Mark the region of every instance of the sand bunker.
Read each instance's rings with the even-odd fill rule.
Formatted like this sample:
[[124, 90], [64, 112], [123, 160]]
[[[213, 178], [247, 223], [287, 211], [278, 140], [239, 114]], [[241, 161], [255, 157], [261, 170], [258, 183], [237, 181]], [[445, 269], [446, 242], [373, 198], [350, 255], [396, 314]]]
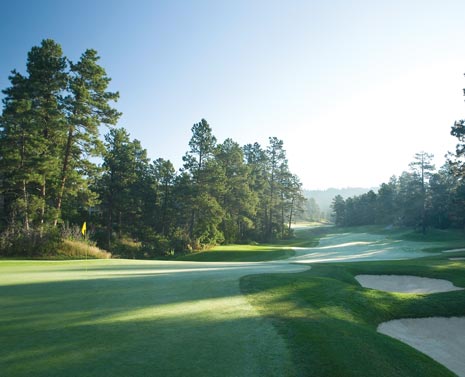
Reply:
[[[395, 320], [383, 323], [378, 326], [378, 332], [392, 337], [399, 340], [424, 353], [445, 366], [461, 377], [465, 377], [465, 358], [463, 357], [465, 348], [465, 317], [454, 317], [450, 318], [435, 317], [431, 318], [407, 319]], [[356, 279], [363, 287], [376, 289], [390, 292], [413, 293], [434, 293], [460, 290], [464, 289], [455, 286], [449, 281], [441, 279], [436, 279], [413, 276], [393, 275], [356, 275]]]
[[440, 279], [436, 279], [404, 275], [358, 275], [354, 278], [364, 287], [390, 292], [405, 293], [435, 293], [462, 290], [463, 288], [454, 286], [450, 281]]
[[431, 318], [405, 319], [395, 320], [383, 323], [378, 326], [378, 332], [385, 334], [401, 341], [409, 345], [426, 354], [435, 360], [442, 364], [461, 377], [465, 377], [465, 360], [464, 356], [465, 344], [465, 317], [453, 317], [449, 318], [439, 317]]

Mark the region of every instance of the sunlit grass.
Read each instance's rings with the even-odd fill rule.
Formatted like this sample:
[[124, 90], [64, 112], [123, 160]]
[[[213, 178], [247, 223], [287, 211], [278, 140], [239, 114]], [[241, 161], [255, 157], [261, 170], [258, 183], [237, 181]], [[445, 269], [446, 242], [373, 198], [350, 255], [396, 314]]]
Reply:
[[236, 309], [243, 305], [243, 299], [241, 295], [195, 300], [171, 303], [154, 305], [150, 307], [145, 307], [141, 309], [129, 310], [121, 313], [111, 314], [96, 320], [78, 322], [79, 326], [85, 325], [100, 324], [98, 325], [129, 322], [133, 323], [137, 322], [156, 321], [160, 321], [181, 322], [189, 316], [191, 322], [202, 323], [207, 322], [211, 323], [220, 322], [227, 320], [236, 320], [239, 318], [258, 318], [258, 313], [252, 310], [246, 311], [239, 315]]
[[436, 229], [428, 228], [424, 235], [421, 230], [412, 230], [411, 228], [397, 227], [388, 227], [380, 225], [369, 225], [365, 226], [343, 227], [330, 227], [326, 228], [326, 232], [330, 234], [353, 233], [367, 233], [383, 235], [390, 239], [402, 240], [406, 241], [425, 242], [440, 243], [451, 246], [460, 245], [465, 248], [465, 232], [460, 229]]
[[38, 377], [61, 376], [135, 377], [140, 376], [247, 376], [274, 376], [289, 375], [292, 366], [286, 347], [270, 323], [262, 318], [240, 293], [237, 279], [241, 272], [231, 269], [220, 273], [213, 267], [198, 271], [180, 263], [122, 260], [94, 260], [87, 261], [0, 261], [0, 345], [0, 375], [11, 377], [33, 376]]
[[397, 341], [376, 332], [377, 325], [388, 320], [409, 317], [448, 316], [465, 316], [465, 291], [459, 291], [428, 295], [390, 293], [362, 288], [353, 277], [359, 274], [406, 274], [445, 279], [465, 288], [465, 261], [451, 264], [443, 254], [434, 258], [404, 261], [339, 264], [314, 264], [308, 272], [292, 275], [272, 275], [248, 276], [241, 279], [241, 289], [261, 314], [272, 319], [290, 348], [298, 375], [326, 377], [339, 376], [454, 376], [449, 371], [428, 357]]
[[190, 261], [215, 262], [254, 262], [274, 260], [285, 259], [294, 256], [295, 252], [288, 247], [282, 246], [258, 245], [226, 245], [222, 246], [217, 246], [209, 250], [181, 256], [177, 258], [177, 260]]
[[[0, 375], [17, 377], [28, 376], [180, 376], [379, 376], [382, 370], [384, 376], [450, 376], [449, 372], [427, 357], [396, 341], [377, 333], [376, 325], [387, 320], [404, 317], [465, 315], [465, 295], [463, 291], [431, 295], [394, 294], [361, 288], [353, 277], [358, 274], [406, 274], [451, 280], [456, 286], [465, 287], [465, 261], [449, 261], [448, 257], [465, 255], [464, 251], [415, 260], [389, 262], [317, 264], [308, 272], [300, 274], [279, 274], [243, 277], [240, 291], [237, 280], [242, 273], [233, 266], [227, 270], [219, 270], [218, 264], [207, 264], [127, 260], [49, 261], [0, 261]], [[269, 258], [293, 252], [290, 245], [314, 245], [323, 232], [319, 230], [298, 229], [295, 239], [284, 241], [276, 245], [228, 245], [203, 253], [205, 260], [229, 261], [233, 258]]]
[[325, 227], [318, 223], [311, 226], [307, 225], [295, 230], [294, 236], [288, 239], [280, 240], [273, 244], [237, 244], [216, 246], [209, 250], [204, 251], [181, 256], [175, 259], [186, 261], [221, 262], [256, 262], [286, 259], [295, 256], [295, 247], [313, 247], [318, 245], [318, 241], [321, 235], [325, 234]]

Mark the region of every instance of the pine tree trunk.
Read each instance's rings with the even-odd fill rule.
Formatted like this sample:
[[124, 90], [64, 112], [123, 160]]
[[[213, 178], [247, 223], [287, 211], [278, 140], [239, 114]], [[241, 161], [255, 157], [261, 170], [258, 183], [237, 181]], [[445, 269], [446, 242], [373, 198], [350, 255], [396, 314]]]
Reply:
[[65, 150], [65, 153], [63, 161], [62, 172], [61, 176], [60, 189], [58, 195], [56, 207], [57, 211], [56, 212], [56, 216], [54, 222], [54, 228], [57, 225], [60, 214], [65, 187], [67, 176], [69, 162], [71, 154], [71, 147], [73, 139], [73, 127], [70, 127], [68, 134], [67, 142]]
[[425, 217], [425, 187], [424, 168], [424, 157], [422, 154], [421, 169], [421, 175], [422, 195], [422, 211], [421, 215], [422, 229], [422, 235], [426, 234]]
[[290, 232], [291, 228], [293, 213], [295, 199], [294, 195], [292, 198], [290, 210], [289, 219], [289, 223], [288, 227], [289, 231], [289, 234], [291, 234]]
[[[24, 217], [24, 224], [26, 232], [29, 232], [30, 228], [29, 221], [29, 206], [26, 181], [24, 178], [22, 181], [22, 185], [23, 197], [25, 206]], [[25, 149], [25, 142], [24, 133], [21, 137], [21, 156], [20, 169], [22, 170], [24, 169]]]
[[281, 220], [280, 224], [281, 230], [281, 237], [283, 240], [284, 236], [284, 199], [282, 199], [281, 210]]
[[164, 191], [163, 199], [162, 212], [162, 235], [165, 236], [166, 234], [166, 229], [165, 225], [167, 212], [168, 194], [168, 184], [165, 184]]
[[118, 238], [121, 239], [122, 235], [122, 213], [120, 210], [118, 213]]
[[270, 193], [269, 204], [269, 222], [267, 228], [267, 241], [271, 241], [272, 236], [273, 222], [272, 224], [273, 218], [273, 212], [274, 192], [274, 188], [275, 190], [274, 183], [274, 168], [272, 168], [271, 175]]
[[189, 229], [190, 237], [192, 241], [193, 238], [194, 229], [195, 221], [195, 210], [193, 209], [191, 213], [191, 217]]
[[42, 238], [43, 234], [45, 219], [46, 196], [46, 180], [44, 175], [43, 180], [43, 182], [41, 188], [41, 193], [42, 203], [40, 215], [40, 238]]
[[26, 232], [29, 232], [30, 228], [29, 223], [29, 217], [28, 210], [29, 212], [28, 203], [28, 199], [26, 182], [24, 179], [22, 182], [22, 187], [24, 203], [25, 203], [24, 220], [24, 224]]
[[[261, 225], [262, 230], [261, 239], [263, 236], [263, 239], [267, 240], [268, 224], [268, 210], [267, 205], [265, 202], [265, 206], [263, 216], [263, 220], [262, 227]], [[266, 202], [266, 200], [264, 201]]]
[[111, 245], [112, 227], [112, 220], [113, 222], [112, 215], [112, 209], [110, 205], [107, 222], [107, 244], [108, 250], [112, 251], [111, 250]]

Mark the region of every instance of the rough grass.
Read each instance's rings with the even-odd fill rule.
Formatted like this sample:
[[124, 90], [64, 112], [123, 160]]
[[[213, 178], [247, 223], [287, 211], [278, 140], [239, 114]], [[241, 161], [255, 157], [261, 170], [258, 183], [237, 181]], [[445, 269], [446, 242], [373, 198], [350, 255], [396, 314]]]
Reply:
[[65, 239], [57, 251], [57, 255], [53, 257], [60, 259], [83, 259], [87, 258], [94, 259], [106, 259], [111, 258], [111, 253], [103, 250], [95, 246], [89, 244], [85, 242], [74, 240], [67, 240]]

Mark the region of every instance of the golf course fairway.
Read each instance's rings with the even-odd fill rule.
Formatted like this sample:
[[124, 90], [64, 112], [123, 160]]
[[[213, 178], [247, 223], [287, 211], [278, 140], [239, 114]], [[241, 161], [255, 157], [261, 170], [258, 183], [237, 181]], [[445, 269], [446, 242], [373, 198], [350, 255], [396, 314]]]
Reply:
[[[350, 246], [355, 254], [367, 249], [367, 242], [371, 242], [371, 260], [376, 253], [374, 247], [384, 247], [389, 242], [361, 233], [349, 242], [340, 238], [349, 236], [333, 236], [333, 246], [323, 239], [319, 250], [308, 248], [307, 254], [323, 253], [328, 246], [336, 263], [309, 263], [302, 247], [290, 259], [264, 262], [219, 262], [108, 260], [70, 261], [0, 261], [0, 375], [6, 377], [31, 376], [312, 376], [455, 376], [448, 369], [431, 358], [399, 341], [377, 332], [379, 323], [402, 318], [465, 316], [464, 290], [426, 295], [385, 292], [361, 287], [354, 276], [363, 274], [386, 275], [410, 275], [447, 280], [459, 287], [465, 287], [465, 261], [447, 258], [464, 256], [465, 252], [430, 254], [426, 258], [397, 261], [382, 261], [339, 263], [336, 250], [346, 253]], [[402, 251], [416, 257], [425, 244], [412, 242]]]
[[0, 291], [0, 364], [1, 376], [196, 376], [243, 376], [248, 375], [277, 376], [290, 375], [292, 368], [291, 359], [285, 344], [269, 320], [262, 318], [239, 291], [239, 278], [244, 275], [267, 272], [297, 272], [307, 270], [307, 266], [286, 264], [204, 263], [116, 260], [94, 260], [90, 261], [45, 262], [37, 261], [0, 261], [1, 284]]

